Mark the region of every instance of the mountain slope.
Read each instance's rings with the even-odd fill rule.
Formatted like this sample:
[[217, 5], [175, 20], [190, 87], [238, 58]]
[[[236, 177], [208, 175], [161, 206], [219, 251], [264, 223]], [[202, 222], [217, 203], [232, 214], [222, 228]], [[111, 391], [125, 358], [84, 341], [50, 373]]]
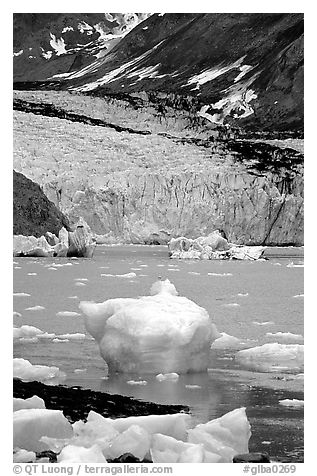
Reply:
[[[193, 98], [195, 103], [195, 113], [216, 126], [226, 124], [250, 130], [303, 131], [303, 15], [286, 13], [276, 14], [241, 13], [237, 14], [153, 14], [133, 28], [102, 56], [101, 47], [95, 41], [78, 51], [71, 51], [41, 62], [37, 68], [23, 76], [20, 69], [16, 66], [15, 81], [48, 81], [47, 86], [92, 94], [105, 95], [111, 93], [135, 94], [144, 91], [155, 95], [157, 91]], [[52, 28], [48, 22], [46, 29]]]

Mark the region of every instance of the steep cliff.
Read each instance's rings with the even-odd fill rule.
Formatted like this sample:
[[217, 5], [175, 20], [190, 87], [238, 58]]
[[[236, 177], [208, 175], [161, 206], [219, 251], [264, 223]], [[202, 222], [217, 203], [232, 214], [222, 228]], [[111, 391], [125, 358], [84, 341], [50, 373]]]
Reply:
[[39, 185], [33, 182], [22, 174], [13, 170], [13, 235], [32, 235], [36, 237], [43, 235], [48, 231], [57, 235], [59, 231], [63, 226], [69, 229], [69, 221], [61, 212], [45, 195]]

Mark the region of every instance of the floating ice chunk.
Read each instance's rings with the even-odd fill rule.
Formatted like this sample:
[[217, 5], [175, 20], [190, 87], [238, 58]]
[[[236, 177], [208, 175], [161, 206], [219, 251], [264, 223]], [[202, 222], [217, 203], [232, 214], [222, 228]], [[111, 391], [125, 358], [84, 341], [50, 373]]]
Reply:
[[222, 277], [227, 276], [232, 276], [232, 273], [206, 273], [210, 276], [218, 276]]
[[168, 373], [164, 374], [160, 373], [161, 374], [156, 375], [156, 379], [159, 381], [164, 381], [168, 380], [169, 381], [177, 381], [179, 379], [179, 375], [177, 373], [173, 372], [172, 373]]
[[292, 262], [288, 264], [287, 267], [293, 268], [298, 267], [304, 267], [304, 264], [301, 263], [295, 264]]
[[146, 264], [141, 264], [140, 267], [148, 267], [148, 265]]
[[303, 343], [304, 339], [302, 335], [296, 334], [294, 334], [290, 332], [281, 332], [273, 333], [269, 332], [265, 334], [268, 338], [272, 338], [277, 340], [278, 342], [279, 340], [286, 341], [291, 341], [299, 343]]
[[222, 304], [222, 307], [226, 307], [231, 308], [236, 307], [240, 307], [240, 304], [236, 303], [225, 303], [227, 304]]
[[304, 400], [292, 399], [283, 399], [285, 400], [280, 400], [279, 403], [280, 404], [284, 406], [291, 407], [302, 408], [304, 405]]
[[253, 321], [253, 324], [261, 326], [272, 325], [275, 323], [273, 321], [269, 321], [261, 322]]
[[150, 452], [153, 463], [177, 463], [184, 462], [203, 463], [205, 452], [202, 444], [193, 444], [181, 441], [169, 436], [162, 434], [153, 434]]
[[83, 369], [74, 369], [74, 373], [82, 373], [87, 372], [87, 369], [85, 368]]
[[72, 426], [71, 425], [60, 410], [38, 409], [21, 409], [13, 413], [13, 425], [14, 447], [21, 448], [32, 451], [39, 452], [47, 449], [47, 445], [40, 440], [42, 436], [46, 436], [56, 438], [70, 438], [73, 434]]
[[82, 282], [75, 282], [75, 286], [86, 286], [86, 283]]
[[78, 296], [68, 296], [69, 299], [78, 299]]
[[130, 453], [142, 460], [148, 452], [150, 448], [151, 438], [148, 432], [143, 428], [137, 425], [131, 425], [128, 429], [124, 431], [113, 440], [110, 447], [110, 453], [109, 457], [113, 459], [118, 457], [125, 453]]
[[249, 293], [238, 293], [237, 296], [240, 297], [245, 297], [249, 296]]
[[147, 385], [147, 381], [145, 380], [139, 380], [137, 381], [133, 380], [129, 380], [128, 382], [127, 380], [127, 384], [132, 385], [140, 385], [142, 386]]
[[34, 272], [35, 273], [27, 273], [27, 275], [31, 276], [35, 276], [38, 274]]
[[199, 385], [192, 384], [194, 385], [189, 384], [184, 386], [189, 389], [200, 389], [203, 388]]
[[17, 266], [15, 266], [14, 269], [23, 269], [21, 267]]
[[246, 415], [245, 408], [240, 408], [230, 412], [219, 418], [211, 421], [205, 424], [199, 424], [193, 429], [188, 430], [188, 442], [203, 445], [205, 450], [209, 452], [220, 456], [219, 462], [224, 462], [231, 463], [234, 455], [241, 453], [248, 453], [248, 442], [251, 435], [250, 426]]
[[223, 349], [234, 348], [238, 348], [241, 346], [241, 342], [238, 338], [225, 333], [226, 332], [222, 332], [220, 337], [218, 338], [212, 343], [211, 348], [214, 349]]
[[304, 298], [304, 294], [297, 294], [299, 295], [294, 295], [293, 298]]
[[196, 275], [200, 275], [200, 273], [199, 272], [189, 271], [188, 274]]
[[22, 314], [18, 312], [14, 311], [13, 312], [13, 318], [18, 318], [22, 317]]
[[13, 339], [18, 339], [26, 337], [36, 337], [44, 333], [43, 332], [42, 330], [33, 326], [25, 325], [20, 326], [22, 327], [14, 327], [13, 330]]
[[139, 271], [142, 269], [140, 268], [131, 268], [131, 271]]
[[61, 317], [72, 317], [79, 316], [81, 315], [77, 312], [73, 311], [60, 311], [56, 313], [56, 316]]
[[75, 278], [75, 281], [81, 282], [85, 282], [89, 281], [88, 278]]
[[48, 270], [57, 270], [57, 268], [53, 267], [49, 266], [51, 267], [48, 267]]
[[278, 263], [273, 263], [273, 265], [277, 266], [281, 266], [281, 263], [277, 262]]
[[274, 342], [276, 343], [270, 343], [237, 352], [235, 356], [235, 360], [242, 365], [250, 369], [263, 371], [267, 372], [289, 370], [297, 370], [301, 371], [303, 369], [304, 359], [304, 346], [300, 344], [281, 344]]
[[85, 325], [87, 330], [99, 344], [101, 355], [107, 363], [110, 371], [149, 373], [168, 373], [172, 372], [183, 373], [190, 371], [201, 371], [206, 370], [208, 365], [210, 344], [219, 335], [206, 310], [184, 297], [179, 297], [174, 285], [168, 280], [155, 282], [151, 288], [151, 296], [145, 296], [138, 298], [121, 298], [111, 299], [103, 303], [81, 302], [79, 307], [85, 315]]
[[82, 333], [75, 333], [73, 334], [69, 333], [65, 333], [67, 334], [57, 335], [57, 338], [61, 339], [74, 340], [84, 340], [86, 337], [86, 335]]
[[65, 343], [69, 342], [69, 339], [65, 339], [55, 338], [51, 341], [54, 343]]
[[13, 458], [13, 462], [16, 463], [28, 463], [35, 462], [36, 460], [36, 453], [32, 451], [28, 451], [23, 449], [16, 449], [18, 450], [14, 451]]
[[15, 292], [14, 291], [13, 296], [18, 297], [27, 297], [31, 296], [30, 294], [22, 292]]
[[52, 339], [56, 337], [55, 333], [49, 333], [45, 332], [43, 333], [38, 335], [37, 337], [40, 339]]
[[45, 307], [40, 305], [36, 305], [36, 306], [26, 308], [25, 310], [28, 311], [40, 311], [45, 309]]
[[61, 372], [59, 368], [54, 366], [51, 367], [43, 365], [32, 365], [28, 360], [20, 358], [13, 358], [13, 377], [21, 379], [24, 381], [38, 381], [48, 383], [54, 383], [61, 380], [65, 379], [65, 373]]
[[137, 276], [135, 272], [130, 272], [132, 273], [128, 273], [120, 275], [119, 274], [114, 276], [117, 276], [115, 277], [128, 278], [132, 278]]
[[21, 409], [26, 409], [45, 408], [45, 404], [44, 400], [36, 395], [26, 399], [20, 398], [13, 398], [13, 412], [17, 411]]
[[107, 462], [101, 450], [97, 444], [87, 448], [79, 446], [75, 446], [69, 445], [64, 447], [59, 455], [58, 454], [57, 461], [59, 463], [105, 463]]

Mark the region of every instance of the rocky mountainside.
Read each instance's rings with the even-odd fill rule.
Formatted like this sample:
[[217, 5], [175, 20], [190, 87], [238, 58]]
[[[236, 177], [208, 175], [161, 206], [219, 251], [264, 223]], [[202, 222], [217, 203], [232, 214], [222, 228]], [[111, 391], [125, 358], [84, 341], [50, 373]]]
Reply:
[[133, 14], [120, 19], [117, 14], [34, 14], [15, 14], [15, 28], [14, 79], [17, 88], [36, 87], [65, 89], [102, 95], [111, 93], [130, 94], [145, 92], [155, 101], [157, 91], [171, 94], [175, 108], [181, 107], [181, 101], [173, 95], [188, 97], [190, 106], [199, 117], [203, 117], [213, 125], [228, 124], [253, 131], [303, 131], [303, 14], [272, 14], [243, 13], [235, 14], [210, 14]]
[[46, 196], [38, 184], [33, 182], [22, 174], [13, 170], [13, 235], [23, 235], [27, 236], [32, 235], [36, 237], [43, 235], [48, 231], [57, 235], [60, 229], [64, 227], [70, 231], [69, 221], [54, 204]]

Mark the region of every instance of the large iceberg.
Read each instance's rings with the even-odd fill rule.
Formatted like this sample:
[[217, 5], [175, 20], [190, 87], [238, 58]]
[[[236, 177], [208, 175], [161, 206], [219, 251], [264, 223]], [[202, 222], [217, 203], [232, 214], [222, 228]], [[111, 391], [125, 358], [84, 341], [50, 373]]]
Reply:
[[209, 361], [210, 345], [219, 335], [206, 310], [185, 297], [180, 297], [172, 283], [167, 279], [153, 284], [150, 295], [137, 298], [120, 298], [110, 299], [102, 303], [86, 302], [81, 302], [79, 306], [81, 310], [85, 315], [85, 325], [87, 330], [95, 339], [99, 345], [101, 355], [108, 365], [109, 372], [130, 372], [164, 374], [173, 372], [182, 373], [193, 371], [206, 371]]

